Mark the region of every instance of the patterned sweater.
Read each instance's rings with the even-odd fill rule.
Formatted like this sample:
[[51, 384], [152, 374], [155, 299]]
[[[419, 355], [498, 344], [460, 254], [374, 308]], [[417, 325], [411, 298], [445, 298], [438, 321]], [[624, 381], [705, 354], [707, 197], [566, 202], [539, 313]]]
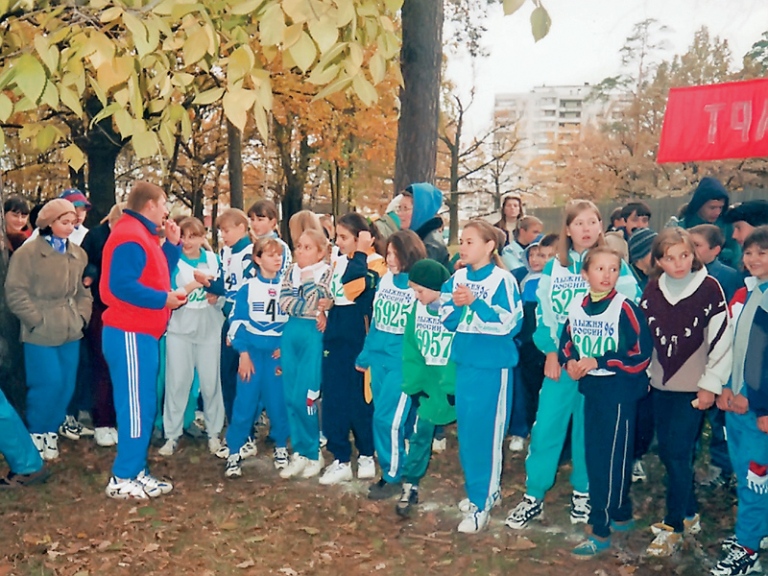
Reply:
[[720, 284], [703, 269], [693, 273], [689, 284], [678, 294], [673, 295], [669, 288], [666, 274], [650, 281], [643, 294], [640, 305], [646, 316], [654, 345], [650, 369], [651, 385], [657, 389], [678, 392], [697, 392], [699, 388], [718, 394], [729, 378], [732, 365], [732, 329], [725, 297]]

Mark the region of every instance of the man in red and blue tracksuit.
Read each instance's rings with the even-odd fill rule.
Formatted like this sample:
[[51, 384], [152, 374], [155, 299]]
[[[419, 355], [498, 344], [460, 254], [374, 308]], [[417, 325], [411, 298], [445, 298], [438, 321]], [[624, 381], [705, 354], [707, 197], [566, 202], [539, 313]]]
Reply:
[[[147, 467], [147, 455], [157, 404], [156, 382], [159, 368], [159, 340], [167, 328], [171, 311], [185, 303], [186, 296], [171, 291], [170, 272], [175, 267], [180, 255], [178, 226], [167, 219], [166, 196], [161, 188], [151, 183], [139, 181], [133, 185], [122, 217], [114, 226], [103, 252], [103, 273], [99, 284], [102, 299], [107, 308], [103, 315], [103, 349], [112, 380], [118, 432], [117, 454], [106, 491], [108, 497], [120, 499], [144, 499], [170, 493], [172, 484], [149, 475]], [[157, 230], [165, 224], [166, 242], [161, 246]]]

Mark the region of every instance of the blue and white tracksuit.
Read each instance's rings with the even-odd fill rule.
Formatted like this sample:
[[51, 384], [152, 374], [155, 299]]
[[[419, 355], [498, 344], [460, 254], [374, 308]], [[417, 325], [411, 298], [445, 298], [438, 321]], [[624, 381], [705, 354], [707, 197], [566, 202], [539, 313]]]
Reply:
[[[456, 409], [460, 459], [465, 478], [467, 497], [480, 511], [491, 507], [493, 495], [499, 490], [502, 465], [502, 446], [508, 423], [513, 383], [513, 369], [518, 362], [518, 352], [514, 337], [521, 327], [523, 313], [521, 301], [515, 280], [508, 272], [491, 263], [477, 270], [467, 268], [459, 270], [443, 285], [441, 299], [441, 319], [446, 328], [456, 332], [450, 357], [456, 363]], [[456, 306], [451, 295], [455, 288], [462, 285], [467, 286], [476, 297], [470, 306]]]
[[[570, 422], [572, 427], [571, 445], [573, 466], [570, 481], [575, 492], [587, 493], [589, 487], [585, 456], [584, 433], [584, 397], [579, 393], [578, 384], [563, 370], [558, 381], [545, 377], [539, 396], [539, 405], [532, 430], [528, 456], [526, 460], [526, 494], [541, 500], [554, 483], [560, 457]], [[566, 267], [562, 266], [557, 258], [550, 260], [543, 269], [536, 293], [539, 304], [536, 310], [537, 321], [533, 339], [535, 345], [544, 355], [558, 352], [561, 334], [572, 302], [581, 302], [588, 292], [588, 284], [581, 274], [582, 255], [572, 249], [569, 253], [570, 265]], [[626, 263], [622, 261], [620, 275], [616, 285], [617, 291], [636, 303], [640, 296], [640, 290], [634, 277]]]
[[[319, 421], [317, 412], [308, 410], [308, 402], [314, 402], [320, 397], [321, 381], [321, 367], [323, 355], [323, 334], [317, 328], [318, 303], [320, 299], [331, 297], [330, 288], [331, 267], [323, 261], [302, 270], [296, 263], [290, 267], [283, 281], [280, 296], [280, 307], [289, 317], [284, 327], [281, 342], [282, 377], [293, 452], [312, 460], [317, 460], [319, 452]], [[302, 272], [312, 270], [312, 277], [302, 282]]]
[[740, 394], [748, 397], [749, 409], [744, 415], [726, 411], [726, 427], [729, 452], [737, 481], [738, 507], [735, 530], [737, 543], [754, 551], [759, 550], [761, 539], [768, 536], [768, 435], [757, 427], [757, 418], [768, 416], [768, 281], [759, 282], [750, 292], [736, 322], [733, 368], [731, 380], [727, 385], [735, 395]]
[[225, 320], [222, 327], [220, 351], [220, 371], [222, 394], [227, 421], [232, 421], [232, 406], [235, 394], [239, 356], [232, 346], [227, 344], [227, 335], [229, 328], [228, 318], [233, 306], [237, 292], [254, 273], [254, 266], [252, 260], [252, 254], [253, 246], [247, 234], [231, 247], [224, 246], [220, 251], [220, 266], [216, 277], [205, 291], [225, 298], [223, 309]]
[[281, 334], [288, 317], [279, 306], [281, 279], [280, 275], [268, 280], [257, 271], [255, 277], [248, 279], [238, 292], [229, 319], [230, 325], [228, 335], [234, 349], [239, 353], [247, 352], [254, 366], [255, 373], [245, 382], [238, 374], [232, 416], [225, 438], [231, 454], [237, 453], [248, 438], [260, 407], [265, 407], [271, 423], [270, 435], [274, 440], [277, 447], [285, 447], [289, 436], [289, 427], [284, 395], [279, 355]]
[[371, 370], [371, 388], [373, 396], [373, 435], [376, 452], [383, 479], [387, 482], [399, 482], [405, 458], [404, 441], [404, 430], [412, 399], [402, 391], [403, 342], [407, 318], [415, 302], [415, 294], [408, 284], [408, 273], [402, 272], [395, 275], [388, 271], [380, 280], [373, 302], [373, 320], [362, 351], [357, 357], [356, 366]]

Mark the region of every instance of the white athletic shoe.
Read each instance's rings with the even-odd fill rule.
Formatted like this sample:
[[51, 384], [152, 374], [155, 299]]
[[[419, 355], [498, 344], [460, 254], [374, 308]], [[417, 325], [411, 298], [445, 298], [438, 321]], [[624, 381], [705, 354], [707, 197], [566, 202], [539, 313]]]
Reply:
[[518, 436], [512, 436], [509, 443], [509, 450], [513, 452], [520, 452], [524, 450], [525, 446], [525, 438]]
[[295, 452], [290, 457], [289, 463], [279, 472], [279, 476], [284, 479], [287, 479], [298, 476], [302, 473], [309, 461], [306, 457], [305, 457]]
[[222, 447], [222, 443], [219, 436], [213, 436], [208, 438], [208, 449], [210, 453], [215, 455]]
[[104, 427], [96, 427], [94, 433], [94, 439], [97, 445], [103, 447], [110, 447], [116, 445], [116, 431], [114, 428]]
[[477, 533], [483, 530], [488, 524], [490, 517], [489, 511], [483, 510], [479, 510], [476, 506], [472, 505], [470, 510], [466, 512], [464, 517], [457, 528], [458, 532], [471, 534], [472, 533]]
[[[461, 512], [466, 514], [472, 510], [474, 506], [468, 498], [464, 498], [458, 503], [458, 507]], [[494, 508], [500, 504], [502, 499], [500, 491], [495, 491], [491, 496], [491, 502], [490, 509]]]
[[255, 457], [257, 454], [257, 447], [255, 442], [253, 438], [249, 437], [240, 449], [240, 455], [243, 459], [251, 457]]
[[227, 460], [230, 454], [228, 445], [226, 444], [226, 440], [222, 440], [219, 449], [213, 454], [218, 458]]
[[112, 437], [114, 441], [114, 445], [117, 445], [119, 437], [118, 432], [116, 428], [109, 428], [110, 434]]
[[174, 454], [178, 446], [178, 439], [167, 439], [164, 445], [158, 449], [158, 454], [165, 457], [169, 457]]
[[59, 457], [58, 438], [58, 434], [54, 433], [46, 433], [44, 437], [43, 460], [53, 460]]
[[121, 479], [112, 475], [105, 490], [106, 495], [110, 498], [117, 499], [132, 499], [147, 500], [149, 497], [142, 485], [135, 480], [131, 479]]
[[373, 456], [358, 456], [358, 470], [357, 475], [358, 479], [371, 479], [375, 478], [376, 474], [376, 470], [374, 458]]
[[289, 461], [289, 457], [288, 453], [287, 448], [283, 447], [275, 447], [273, 455], [273, 461], [274, 467], [278, 470], [282, 470], [288, 465]]
[[446, 437], [441, 439], [433, 439], [431, 451], [434, 453], [441, 453], [445, 451], [447, 447], [447, 441]]
[[311, 460], [307, 459], [307, 463], [304, 468], [301, 474], [302, 479], [306, 479], [311, 478], [316, 476], [322, 472], [325, 462], [321, 452], [319, 452], [317, 460]]
[[45, 434], [38, 434], [34, 433], [30, 435], [33, 443], [38, 451], [41, 458], [44, 459], [45, 439]]
[[338, 460], [334, 460], [325, 470], [318, 482], [322, 485], [332, 485], [342, 482], [351, 481], [353, 477], [351, 465], [349, 462], [342, 463]]
[[137, 477], [135, 481], [142, 486], [147, 495], [151, 498], [155, 498], [169, 493], [173, 490], [173, 486], [170, 482], [156, 478], [145, 471], [142, 471]]
[[240, 454], [233, 454], [228, 457], [226, 462], [225, 475], [226, 478], [238, 478], [242, 476], [242, 471], [241, 464], [242, 458]]

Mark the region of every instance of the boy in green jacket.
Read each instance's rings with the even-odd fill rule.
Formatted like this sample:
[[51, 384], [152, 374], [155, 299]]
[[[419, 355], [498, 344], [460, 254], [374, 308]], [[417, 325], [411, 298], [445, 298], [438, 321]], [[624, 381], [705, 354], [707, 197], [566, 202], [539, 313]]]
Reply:
[[396, 505], [396, 514], [408, 517], [412, 506], [418, 503], [418, 484], [425, 474], [429, 463], [435, 426], [447, 424], [456, 420], [454, 404], [456, 366], [449, 360], [453, 333], [443, 327], [439, 314], [441, 287], [450, 276], [448, 270], [436, 260], [424, 259], [415, 263], [409, 273], [409, 283], [415, 293], [417, 301], [407, 318], [403, 347], [403, 392], [411, 396], [414, 403], [418, 404], [417, 417], [402, 475], [403, 481], [401, 497]]

